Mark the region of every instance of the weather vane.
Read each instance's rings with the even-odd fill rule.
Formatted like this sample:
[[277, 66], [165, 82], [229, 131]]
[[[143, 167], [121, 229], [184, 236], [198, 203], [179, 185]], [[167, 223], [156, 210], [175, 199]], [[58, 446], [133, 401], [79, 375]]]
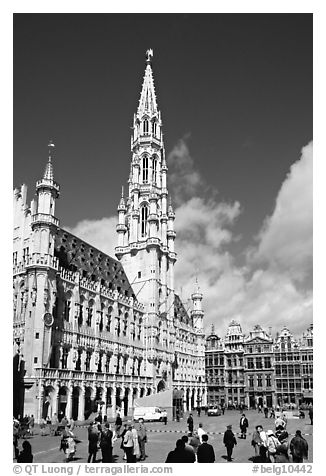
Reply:
[[152, 49], [148, 49], [146, 52], [147, 60], [147, 62], [150, 62], [152, 57], [153, 57], [153, 51]]

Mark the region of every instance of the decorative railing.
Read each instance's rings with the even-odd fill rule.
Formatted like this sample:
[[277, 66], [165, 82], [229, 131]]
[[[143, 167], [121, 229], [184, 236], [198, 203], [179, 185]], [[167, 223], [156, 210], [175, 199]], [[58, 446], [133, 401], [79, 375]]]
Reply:
[[53, 215], [41, 213], [38, 213], [32, 216], [32, 224], [39, 223], [51, 224], [57, 226], [58, 228], [59, 224], [59, 220], [55, 217]]

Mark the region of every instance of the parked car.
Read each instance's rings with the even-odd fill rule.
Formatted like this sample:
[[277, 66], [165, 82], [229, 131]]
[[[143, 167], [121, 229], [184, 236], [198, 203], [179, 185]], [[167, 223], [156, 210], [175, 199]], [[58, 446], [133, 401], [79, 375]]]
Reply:
[[160, 408], [156, 407], [135, 407], [134, 409], [134, 413], [133, 415], [134, 421], [138, 421], [141, 417], [145, 421], [162, 421], [164, 416], [162, 411]]
[[219, 407], [212, 407], [214, 408], [209, 408], [207, 414], [209, 416], [219, 416], [221, 415], [221, 411]]

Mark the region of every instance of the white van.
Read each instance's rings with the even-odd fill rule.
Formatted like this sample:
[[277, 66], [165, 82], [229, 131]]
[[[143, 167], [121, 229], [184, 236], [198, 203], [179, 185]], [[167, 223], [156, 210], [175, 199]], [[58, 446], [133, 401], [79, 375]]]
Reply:
[[134, 413], [133, 415], [134, 421], [138, 421], [141, 417], [145, 421], [162, 421], [163, 417], [163, 415], [161, 409], [157, 407], [135, 407], [134, 409]]

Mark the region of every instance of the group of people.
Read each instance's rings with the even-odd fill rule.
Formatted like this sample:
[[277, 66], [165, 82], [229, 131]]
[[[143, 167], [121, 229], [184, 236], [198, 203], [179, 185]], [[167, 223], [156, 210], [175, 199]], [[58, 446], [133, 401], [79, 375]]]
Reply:
[[254, 460], [257, 462], [264, 462], [283, 463], [290, 462], [290, 454], [292, 457], [292, 461], [298, 463], [303, 462], [303, 460], [308, 458], [308, 443], [303, 437], [300, 430], [297, 430], [294, 437], [289, 442], [289, 435], [286, 429], [287, 422], [285, 418], [279, 417], [275, 420], [275, 430], [270, 429], [265, 432], [262, 425], [257, 425], [253, 434], [251, 443], [254, 448], [255, 452]]
[[147, 431], [143, 419], [139, 419], [137, 429], [135, 423], [129, 422], [122, 424], [122, 420], [118, 413], [113, 430], [105, 416], [102, 422], [97, 421], [89, 423], [88, 432], [88, 463], [97, 462], [97, 452], [101, 450], [103, 463], [111, 463], [113, 460], [113, 447], [115, 442], [120, 438], [121, 440], [120, 447], [124, 452], [124, 459], [128, 463], [134, 463], [138, 461], [144, 461], [146, 457], [145, 447], [147, 442]]

